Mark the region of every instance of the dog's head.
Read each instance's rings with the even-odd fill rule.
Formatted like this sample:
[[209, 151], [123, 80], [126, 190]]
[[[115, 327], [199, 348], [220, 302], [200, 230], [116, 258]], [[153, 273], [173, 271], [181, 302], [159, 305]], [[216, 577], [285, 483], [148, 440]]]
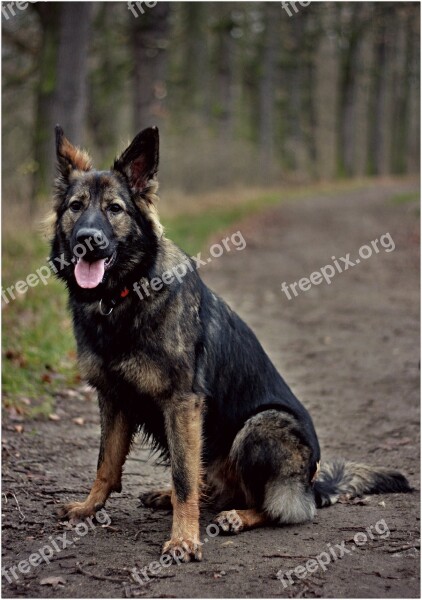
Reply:
[[89, 156], [83, 151], [73, 146], [66, 138], [61, 127], [56, 126], [56, 143], [58, 174], [55, 183], [55, 199], [53, 213], [50, 221], [53, 227], [52, 259], [60, 277], [66, 281], [69, 289], [84, 299], [96, 299], [106, 290], [112, 290], [135, 278], [145, 275], [154, 263], [158, 244], [162, 232], [155, 206], [158, 183], [156, 177], [158, 167], [159, 137], [158, 128], [148, 128], [139, 133], [109, 171], [98, 171], [93, 168]]

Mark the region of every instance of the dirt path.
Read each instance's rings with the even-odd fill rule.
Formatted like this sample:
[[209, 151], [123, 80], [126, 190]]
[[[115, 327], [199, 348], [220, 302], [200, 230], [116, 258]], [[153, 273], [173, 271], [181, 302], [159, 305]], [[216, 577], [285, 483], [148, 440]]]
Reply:
[[[419, 490], [419, 409], [418, 208], [412, 203], [394, 204], [391, 196], [416, 187], [397, 184], [364, 189], [339, 196], [324, 196], [291, 202], [242, 223], [228, 233], [240, 229], [248, 245], [243, 251], [226, 253], [203, 270], [204, 279], [250, 323], [284, 377], [312, 413], [325, 459], [338, 456], [403, 469]], [[285, 528], [269, 528], [248, 532], [234, 538], [208, 537], [203, 563], [166, 567], [143, 584], [130, 588], [129, 569], [146, 567], [157, 558], [170, 529], [171, 514], [138, 507], [137, 494], [168, 482], [168, 474], [148, 460], [148, 453], [138, 445], [127, 463], [123, 494], [113, 496], [106, 507], [112, 525], [91, 530], [60, 552], [55, 552], [50, 563], [33, 567], [16, 582], [9, 570], [3, 578], [3, 595], [7, 597], [346, 597], [419, 597], [419, 494], [375, 496], [357, 504], [341, 504], [318, 512], [313, 523]], [[59, 500], [82, 498], [91, 484], [96, 464], [99, 433], [97, 409], [91, 393], [83, 389], [58, 398], [58, 421], [26, 423], [24, 433], [16, 433], [14, 422], [4, 421], [3, 448], [3, 567], [9, 569], [65, 532], [70, 541], [77, 536], [52, 515]], [[359, 248], [389, 232], [397, 247], [391, 252], [382, 251], [333, 278], [331, 286], [323, 282], [289, 301], [280, 288], [282, 282], [293, 283], [332, 262], [331, 256], [357, 258]], [[55, 586], [39, 584], [49, 576], [62, 579]], [[213, 513], [202, 513], [202, 535]], [[275, 577], [297, 568], [296, 575], [284, 576], [284, 583]], [[82, 416], [83, 426], [71, 421]], [[307, 563], [318, 555], [319, 562]], [[63, 537], [55, 543], [61, 549]]]

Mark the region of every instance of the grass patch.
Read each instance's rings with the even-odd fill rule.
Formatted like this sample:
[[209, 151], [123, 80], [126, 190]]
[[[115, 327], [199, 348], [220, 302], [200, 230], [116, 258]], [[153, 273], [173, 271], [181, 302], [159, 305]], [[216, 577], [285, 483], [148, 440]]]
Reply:
[[199, 214], [181, 215], [163, 218], [162, 221], [166, 231], [166, 235], [182, 248], [188, 255], [193, 255], [204, 248], [208, 239], [215, 233], [219, 231], [223, 231], [243, 218], [259, 211], [268, 206], [278, 203], [281, 199], [281, 195], [275, 194], [261, 196], [255, 200], [233, 207], [212, 209]]
[[[24, 410], [32, 415], [47, 414], [54, 409], [54, 395], [60, 388], [73, 385], [79, 381], [75, 363], [76, 354], [70, 318], [66, 310], [67, 299], [63, 284], [51, 278], [46, 286], [39, 282], [37, 286], [20, 295], [15, 292], [16, 300], [12, 299], [7, 291], [8, 304], [3, 302], [2, 318], [2, 374], [4, 405]], [[3, 289], [15, 285], [18, 280], [22, 280], [45, 264], [49, 249], [47, 244], [38, 234], [29, 232], [25, 235], [3, 237]]]
[[392, 202], [395, 204], [402, 204], [412, 202], [419, 202], [420, 197], [420, 193], [417, 191], [413, 191], [415, 192], [407, 192], [398, 194], [394, 196], [393, 195]]

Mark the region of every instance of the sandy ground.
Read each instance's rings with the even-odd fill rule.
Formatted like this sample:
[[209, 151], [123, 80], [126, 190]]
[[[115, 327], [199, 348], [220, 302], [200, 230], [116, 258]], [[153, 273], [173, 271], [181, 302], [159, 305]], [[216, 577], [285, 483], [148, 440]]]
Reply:
[[[205, 542], [203, 562], [150, 570], [146, 582], [136, 584], [129, 574], [133, 566], [142, 569], [158, 559], [161, 545], [168, 537], [172, 518], [168, 511], [154, 512], [139, 505], [138, 494], [168, 482], [169, 474], [149, 460], [148, 451], [137, 444], [127, 463], [122, 494], [113, 496], [106, 506], [111, 525], [74, 531], [53, 516], [60, 501], [84, 498], [95, 473], [99, 434], [99, 422], [95, 400], [87, 389], [65, 390], [57, 400], [58, 421], [25, 423], [22, 434], [5, 417], [3, 436], [3, 568], [3, 596], [8, 597], [389, 597], [419, 597], [419, 491], [413, 494], [374, 496], [353, 504], [341, 504], [318, 511], [313, 524], [256, 530], [232, 537], [206, 535], [213, 512], [203, 511], [201, 523]], [[232, 250], [203, 268], [203, 278], [251, 325], [287, 381], [312, 413], [325, 459], [341, 456], [354, 460], [402, 469], [419, 490], [419, 213], [415, 203], [395, 204], [390, 198], [417, 186], [397, 183], [286, 203], [232, 227], [227, 236], [240, 229], [248, 245], [241, 251]], [[280, 288], [282, 282], [293, 283], [350, 252], [351, 260], [358, 257], [358, 250], [389, 231], [396, 250], [387, 253], [384, 248], [335, 277], [288, 300]], [[10, 568], [29, 558], [30, 554], [55, 541], [57, 548], [48, 565], [31, 566], [15, 580]], [[63, 550], [63, 534], [70, 544]], [[297, 569], [290, 579], [285, 573]], [[316, 556], [320, 562], [307, 562]], [[72, 421], [82, 417], [83, 424]]]

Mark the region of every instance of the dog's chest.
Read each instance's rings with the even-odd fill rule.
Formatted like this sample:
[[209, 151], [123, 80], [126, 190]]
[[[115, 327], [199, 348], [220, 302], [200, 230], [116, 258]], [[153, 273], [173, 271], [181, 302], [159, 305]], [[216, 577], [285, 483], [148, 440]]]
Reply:
[[80, 348], [78, 354], [78, 362], [80, 371], [83, 378], [88, 380], [90, 384], [105, 393], [112, 390], [118, 391], [131, 389], [134, 393], [145, 396], [159, 397], [172, 387], [171, 377], [165, 361], [157, 361], [150, 357], [147, 352], [137, 350], [137, 353], [121, 354], [117, 353], [112, 356], [98, 354], [86, 348]]
[[125, 310], [119, 318], [98, 317], [98, 311], [83, 315], [83, 319], [75, 318], [75, 335], [77, 340], [79, 361], [81, 375], [88, 380], [90, 384], [102, 391], [116, 390], [120, 395], [124, 394], [148, 396], [158, 399], [183, 393], [192, 389], [195, 359], [194, 341], [188, 335], [189, 330], [181, 326], [182, 321], [169, 318], [164, 319], [140, 318]]
[[171, 360], [163, 348], [157, 354], [157, 341], [154, 335], [147, 336], [135, 328], [125, 327], [112, 328], [108, 322], [105, 327], [101, 322], [89, 324], [85, 323], [76, 325], [75, 330], [78, 348], [78, 362], [81, 376], [98, 389], [107, 393], [107, 390], [131, 389], [138, 394], [156, 397], [165, 393], [171, 386], [171, 371], [169, 367]]

